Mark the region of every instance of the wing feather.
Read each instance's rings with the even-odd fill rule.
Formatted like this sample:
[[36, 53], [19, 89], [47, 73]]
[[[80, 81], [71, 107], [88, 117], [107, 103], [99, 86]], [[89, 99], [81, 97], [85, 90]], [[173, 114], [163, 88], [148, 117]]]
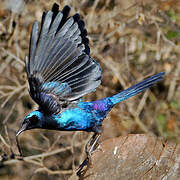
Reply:
[[98, 63], [89, 56], [90, 51], [89, 46], [89, 41], [87, 37], [87, 32], [85, 28], [85, 24], [78, 13], [69, 18], [70, 6], [65, 6], [62, 11], [59, 11], [59, 6], [54, 3], [52, 11], [44, 12], [42, 18], [40, 32], [39, 30], [37, 21], [33, 24], [30, 42], [29, 56], [26, 60], [26, 69], [28, 76], [31, 97], [38, 103], [41, 109], [48, 113], [57, 113], [60, 111], [62, 103], [69, 103], [80, 98], [86, 94], [95, 90], [101, 81], [101, 69]]
[[40, 32], [39, 40], [38, 41], [38, 45], [36, 51], [35, 59], [36, 65], [35, 67], [37, 70], [40, 69], [39, 67], [42, 62], [43, 61], [38, 60], [41, 59], [42, 59], [43, 54], [45, 47], [46, 42], [48, 35], [49, 28], [50, 26], [53, 13], [50, 11], [48, 11], [45, 16], [43, 22]]
[[28, 66], [27, 66], [30, 73], [32, 73], [33, 69], [34, 65], [35, 67], [35, 61], [34, 63], [35, 59], [36, 50], [38, 38], [39, 29], [38, 27], [38, 23], [36, 20], [33, 25], [32, 30], [30, 41], [29, 57], [29, 59]]

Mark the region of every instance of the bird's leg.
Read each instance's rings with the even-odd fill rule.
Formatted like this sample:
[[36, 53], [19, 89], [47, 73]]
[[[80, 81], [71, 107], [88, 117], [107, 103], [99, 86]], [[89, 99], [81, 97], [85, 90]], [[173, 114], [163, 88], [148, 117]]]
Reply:
[[85, 151], [87, 155], [87, 156], [83, 162], [79, 167], [79, 169], [77, 173], [77, 174], [80, 178], [82, 172], [82, 168], [83, 170], [84, 166], [88, 166], [88, 165], [90, 162], [90, 157], [92, 152], [94, 151], [99, 139], [101, 135], [100, 133], [94, 133], [93, 135], [88, 142], [85, 147]]
[[94, 132], [95, 132], [86, 145], [85, 150], [85, 151], [87, 155], [87, 157], [89, 157], [93, 151], [94, 151], [98, 141], [101, 135], [102, 131], [101, 126], [96, 126], [95, 128], [94, 126], [94, 130], [93, 128]]
[[87, 155], [88, 158], [94, 150], [96, 145], [97, 145], [97, 143], [101, 135], [102, 134], [96, 133], [94, 133], [94, 134], [90, 139], [86, 145], [85, 150], [85, 151]]

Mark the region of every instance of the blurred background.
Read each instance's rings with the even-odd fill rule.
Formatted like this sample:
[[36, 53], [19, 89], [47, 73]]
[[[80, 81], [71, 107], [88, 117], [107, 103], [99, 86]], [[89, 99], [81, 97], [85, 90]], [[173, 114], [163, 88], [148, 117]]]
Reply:
[[83, 160], [85, 156], [84, 149], [85, 145], [92, 134], [83, 132], [68, 132], [41, 130], [26, 131], [19, 138], [23, 153], [27, 157], [24, 162], [16, 160], [14, 154], [18, 154], [15, 138], [15, 134], [20, 126], [20, 123], [26, 114], [37, 108], [37, 105], [33, 102], [28, 93], [27, 79], [24, 66], [25, 65], [24, 58], [28, 53], [30, 34], [33, 22], [37, 19], [40, 23], [42, 12], [50, 10], [54, 2], [58, 3], [61, 10], [67, 3], [71, 8], [71, 15], [77, 12], [80, 13], [85, 22], [90, 42], [91, 56], [100, 63], [103, 70], [102, 82], [96, 92], [90, 94], [85, 97], [85, 101], [100, 99], [114, 94], [140, 81], [149, 76], [162, 71], [167, 72], [164, 80], [160, 82], [152, 88], [141, 94], [115, 106], [103, 123], [103, 132], [101, 141], [110, 138], [128, 134], [153, 134], [176, 142], [180, 142], [180, 28], [180, 0], [174, 0], [91, 0], [52, 0], [48, 1], [38, 0], [0, 0], [0, 179], [6, 180], [7, 179], [46, 179], [67, 179], [77, 170], [78, 166]]

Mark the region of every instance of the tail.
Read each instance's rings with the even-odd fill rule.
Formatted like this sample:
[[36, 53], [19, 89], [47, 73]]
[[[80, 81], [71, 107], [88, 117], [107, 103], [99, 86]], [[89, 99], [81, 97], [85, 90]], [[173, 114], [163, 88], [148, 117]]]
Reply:
[[117, 94], [111, 97], [109, 97], [112, 103], [115, 104], [125, 100], [133, 96], [134, 96], [139, 93], [148, 88], [149, 88], [155, 84], [153, 83], [155, 83], [163, 79], [163, 76], [166, 74], [163, 72], [161, 72], [157, 74], [149, 78], [148, 78], [141, 82]]

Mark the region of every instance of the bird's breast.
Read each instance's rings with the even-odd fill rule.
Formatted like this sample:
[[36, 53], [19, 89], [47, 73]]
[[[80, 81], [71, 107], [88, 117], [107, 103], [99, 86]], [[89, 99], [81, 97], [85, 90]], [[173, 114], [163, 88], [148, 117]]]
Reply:
[[59, 128], [65, 130], [86, 130], [92, 126], [93, 126], [93, 118], [92, 113], [86, 111], [77, 107], [75, 108], [68, 108], [63, 111], [60, 113], [56, 115], [53, 115], [53, 119], [57, 121]]

